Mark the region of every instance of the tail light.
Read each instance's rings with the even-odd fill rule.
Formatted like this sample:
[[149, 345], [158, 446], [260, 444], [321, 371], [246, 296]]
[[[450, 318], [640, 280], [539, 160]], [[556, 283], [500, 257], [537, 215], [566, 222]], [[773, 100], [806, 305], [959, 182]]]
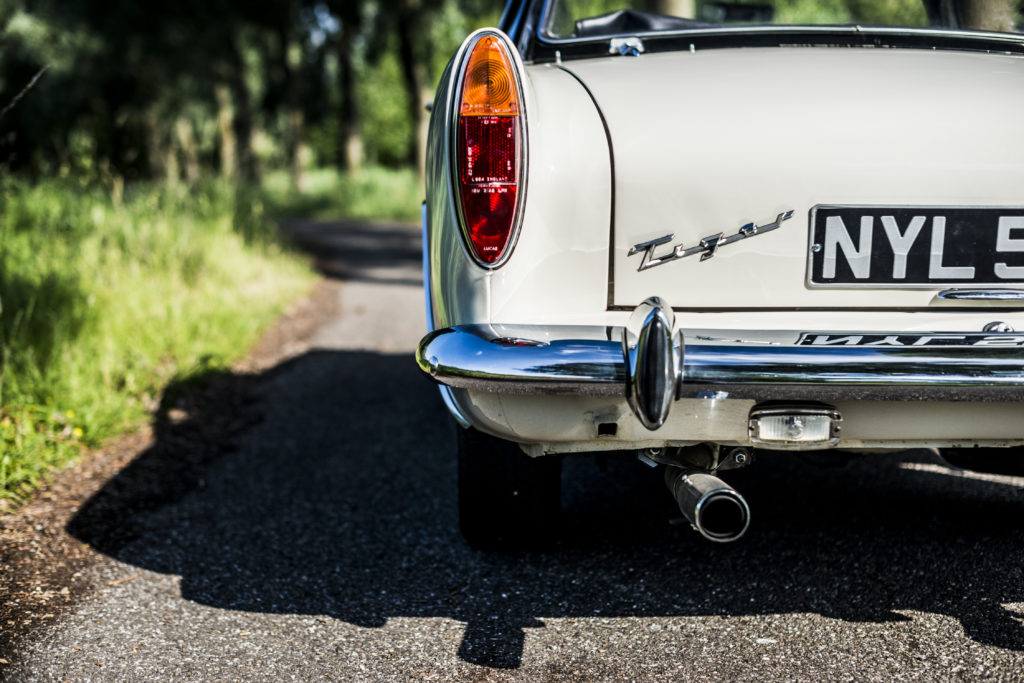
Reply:
[[470, 251], [480, 265], [491, 268], [501, 265], [509, 256], [514, 246], [519, 211], [523, 194], [523, 142], [522, 99], [519, 83], [507, 42], [496, 34], [485, 32], [478, 35], [464, 59], [457, 102], [454, 140], [456, 185], [462, 229]]

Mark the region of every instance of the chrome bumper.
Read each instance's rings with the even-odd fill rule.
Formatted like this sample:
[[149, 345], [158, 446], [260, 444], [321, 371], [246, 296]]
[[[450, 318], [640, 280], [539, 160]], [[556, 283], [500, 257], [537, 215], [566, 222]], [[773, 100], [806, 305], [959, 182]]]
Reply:
[[649, 299], [635, 310], [627, 328], [469, 325], [435, 330], [422, 340], [417, 351], [417, 364], [438, 382], [455, 388], [511, 394], [566, 394], [625, 397], [640, 421], [651, 430], [662, 425], [675, 398], [738, 398], [758, 400], [823, 401], [862, 400], [1024, 401], [1024, 348], [992, 346], [811, 346], [795, 344], [799, 333], [744, 332], [742, 341], [687, 334], [683, 329], [672, 335], [672, 311], [662, 300]]

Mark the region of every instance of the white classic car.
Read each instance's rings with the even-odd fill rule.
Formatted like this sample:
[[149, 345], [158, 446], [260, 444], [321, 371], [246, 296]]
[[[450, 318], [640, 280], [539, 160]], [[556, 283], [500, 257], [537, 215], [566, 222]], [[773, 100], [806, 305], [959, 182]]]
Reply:
[[499, 27], [468, 36], [443, 76], [432, 111], [423, 224], [429, 332], [418, 347], [417, 362], [439, 385], [446, 406], [458, 424], [460, 523], [466, 539], [479, 547], [531, 543], [553, 530], [559, 507], [560, 454], [635, 450], [646, 463], [665, 467], [668, 486], [692, 526], [712, 541], [734, 541], [746, 532], [751, 514], [744, 498], [716, 474], [752, 463], [755, 450], [874, 452], [936, 447], [966, 466], [984, 467], [986, 456], [1024, 445], [1024, 45], [1020, 0], [510, 0]]

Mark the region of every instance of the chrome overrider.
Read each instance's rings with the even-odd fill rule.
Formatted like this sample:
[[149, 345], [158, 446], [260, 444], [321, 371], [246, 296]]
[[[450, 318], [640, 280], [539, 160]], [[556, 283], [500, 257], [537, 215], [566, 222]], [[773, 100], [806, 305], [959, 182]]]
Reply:
[[669, 413], [675, 392], [679, 353], [673, 342], [674, 315], [672, 310], [661, 298], [653, 297], [646, 300], [634, 310], [625, 331], [621, 334], [622, 354], [626, 368], [626, 395], [631, 409], [645, 427], [650, 430], [656, 430], [663, 424]]
[[819, 346], [795, 344], [799, 333], [770, 335], [753, 331], [733, 334], [743, 340], [700, 337], [682, 330], [672, 334], [673, 313], [664, 301], [653, 296], [635, 309], [627, 328], [589, 327], [469, 325], [438, 329], [422, 339], [416, 354], [418, 366], [441, 384], [460, 389], [513, 394], [557, 394], [625, 397], [639, 420], [651, 431], [663, 425], [674, 399], [713, 396], [745, 399], [814, 401], [869, 400], [1024, 401], [1024, 349], [1020, 346]]

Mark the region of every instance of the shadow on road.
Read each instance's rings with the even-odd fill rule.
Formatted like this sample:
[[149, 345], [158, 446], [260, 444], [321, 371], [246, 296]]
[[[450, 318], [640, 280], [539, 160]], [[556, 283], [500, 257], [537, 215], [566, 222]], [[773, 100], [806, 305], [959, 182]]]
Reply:
[[[416, 286], [422, 286], [418, 268], [422, 258], [420, 232], [402, 224], [374, 223], [363, 221], [321, 221], [291, 220], [281, 227], [296, 245], [314, 256], [317, 269], [327, 277], [345, 281]], [[410, 277], [409, 265], [417, 269]]]
[[[761, 615], [811, 613], [852, 622], [910, 621], [907, 610], [947, 615], [960, 621], [967, 636], [981, 644], [1024, 651], [1024, 579], [1024, 496], [1017, 486], [942, 473], [931, 455], [865, 456], [840, 469], [814, 468], [795, 455], [770, 455], [730, 479], [749, 499], [754, 518], [747, 538], [732, 546], [709, 545], [687, 527], [668, 525], [677, 514], [659, 475], [627, 456], [613, 457], [604, 472], [588, 457], [569, 457], [565, 464], [561, 544], [546, 554], [489, 555], [468, 549], [457, 532], [453, 429], [435, 388], [421, 376], [411, 357], [362, 351], [312, 351], [260, 375], [211, 374], [169, 388], [155, 422], [156, 442], [83, 506], [68, 525], [70, 534], [125, 563], [180, 576], [183, 598], [219, 608], [267, 613], [325, 615], [364, 627], [381, 627], [392, 617], [447, 617], [467, 624], [458, 654], [468, 662], [496, 668], [519, 667], [527, 629], [544, 627], [544, 619], [574, 617]], [[408, 227], [308, 224], [287, 226], [301, 244], [310, 245], [326, 274], [339, 280], [417, 285], [418, 233]]]
[[977, 643], [1024, 651], [1022, 616], [1002, 605], [1024, 602], [1024, 503], [1017, 487], [907, 467], [930, 458], [867, 456], [841, 469], [812, 468], [793, 456], [769, 456], [732, 480], [749, 500], [755, 517], [747, 539], [727, 547], [708, 545], [687, 528], [668, 525], [675, 512], [658, 474], [625, 457], [612, 458], [605, 473], [586, 457], [566, 461], [562, 544], [547, 554], [489, 555], [468, 549], [456, 531], [454, 438], [436, 390], [423, 379], [409, 356], [317, 350], [254, 378], [223, 375], [206, 378], [205, 390], [168, 404], [157, 419], [157, 443], [82, 507], [68, 528], [77, 538], [126, 563], [180, 576], [182, 597], [218, 608], [274, 613], [322, 614], [364, 627], [380, 627], [391, 617], [447, 617], [467, 623], [459, 654], [466, 661], [497, 668], [519, 667], [526, 629], [544, 627], [544, 619], [568, 617], [755, 615], [808, 612], [857, 623], [911, 620], [900, 611], [913, 610], [953, 616]]

